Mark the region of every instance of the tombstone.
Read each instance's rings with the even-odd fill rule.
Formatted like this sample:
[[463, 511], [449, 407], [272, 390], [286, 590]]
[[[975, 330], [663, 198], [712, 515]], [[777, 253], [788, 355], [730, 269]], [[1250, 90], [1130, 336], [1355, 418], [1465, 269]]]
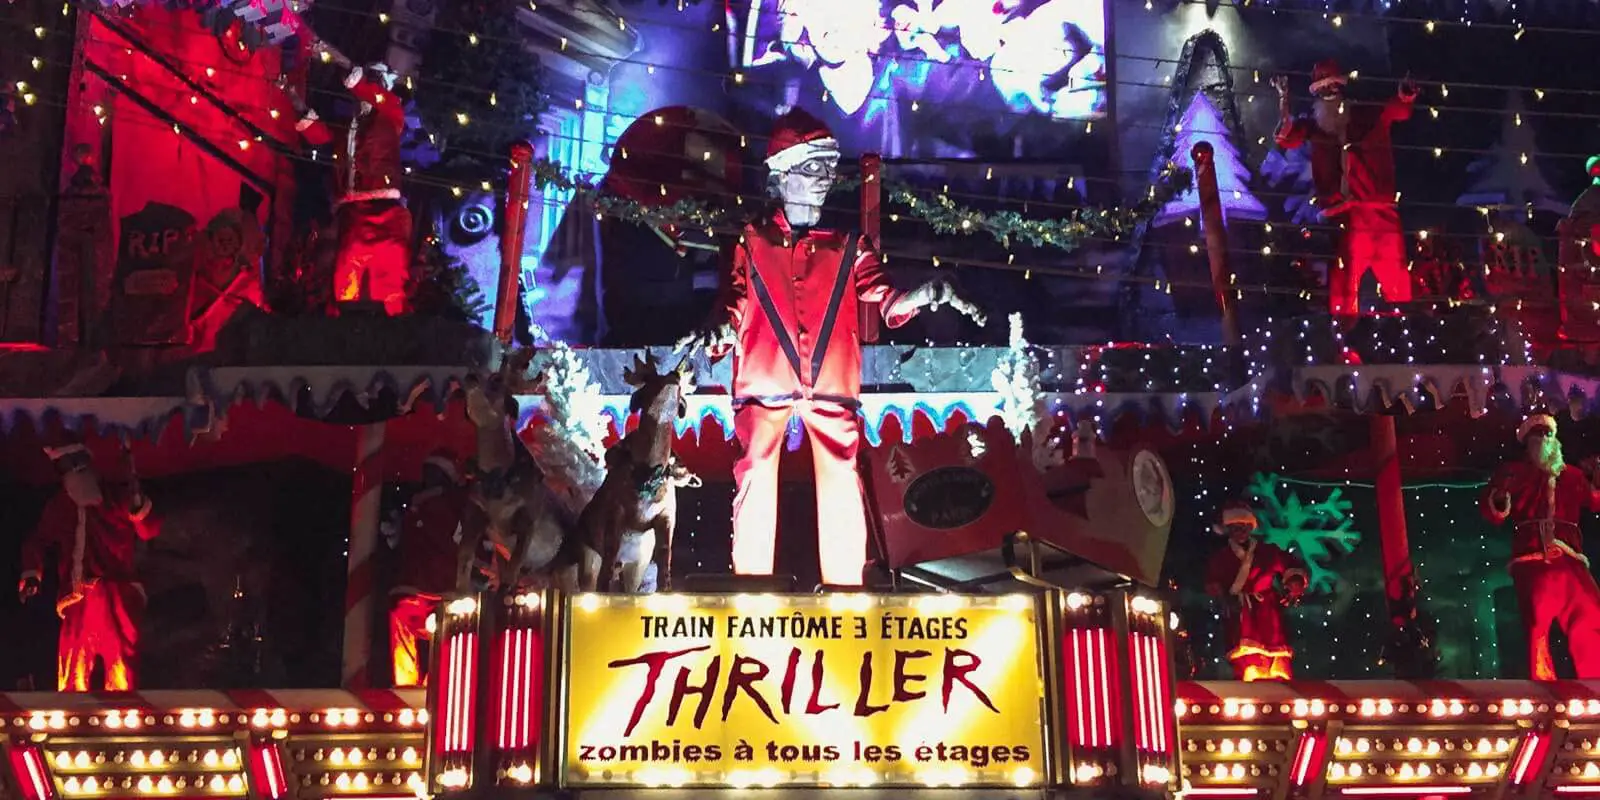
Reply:
[[116, 272], [112, 287], [111, 307], [113, 335], [117, 344], [138, 346], [187, 344], [191, 335], [188, 319], [194, 267], [195, 218], [183, 209], [160, 203], [149, 203], [142, 210], [121, 219]]

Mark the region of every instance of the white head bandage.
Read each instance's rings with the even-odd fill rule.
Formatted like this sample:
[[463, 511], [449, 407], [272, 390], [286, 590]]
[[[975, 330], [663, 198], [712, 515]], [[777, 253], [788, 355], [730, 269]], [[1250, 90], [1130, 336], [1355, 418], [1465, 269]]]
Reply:
[[838, 161], [840, 153], [838, 141], [830, 136], [800, 143], [787, 148], [767, 158], [765, 163], [773, 173], [784, 173], [811, 159], [825, 157]]

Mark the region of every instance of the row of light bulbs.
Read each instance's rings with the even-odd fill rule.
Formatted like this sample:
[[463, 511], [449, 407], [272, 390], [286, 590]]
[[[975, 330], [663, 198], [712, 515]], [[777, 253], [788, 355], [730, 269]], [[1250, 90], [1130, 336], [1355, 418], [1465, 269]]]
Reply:
[[[115, 764], [126, 764], [136, 769], [157, 768], [184, 763], [201, 764], [208, 768], [236, 768], [240, 762], [236, 749], [227, 748], [222, 750], [189, 751], [187, 755], [175, 750], [169, 752], [158, 749], [148, 751], [138, 750], [117, 753], [109, 759]], [[52, 760], [56, 768], [61, 770], [82, 769], [106, 763], [106, 753], [91, 753], [81, 750], [74, 753], [63, 751], [56, 753]]]
[[[1443, 752], [1453, 752], [1458, 746], [1455, 740], [1422, 739], [1415, 736], [1403, 743], [1398, 738], [1388, 742], [1382, 739], [1354, 738], [1340, 737], [1335, 744], [1335, 753], [1340, 756], [1390, 751], [1418, 755], [1437, 755]], [[1491, 752], [1502, 754], [1509, 752], [1513, 743], [1505, 738], [1494, 739], [1482, 738], [1476, 741], [1466, 740], [1458, 745], [1461, 750], [1467, 752], [1487, 753]]]
[[[335, 766], [359, 766], [365, 763], [384, 761], [399, 761], [408, 766], [418, 765], [421, 761], [418, 751], [413, 747], [407, 747], [401, 752], [391, 747], [381, 758], [377, 748], [363, 748], [351, 746], [348, 750], [335, 747], [327, 751], [319, 749], [310, 755], [310, 759], [315, 762], [326, 762]], [[296, 760], [304, 760], [306, 756], [305, 750], [295, 752]]]
[[[1221, 704], [1200, 705], [1179, 700], [1175, 708], [1179, 716], [1206, 714], [1246, 720], [1276, 712], [1297, 717], [1316, 717], [1343, 712], [1368, 717], [1385, 717], [1397, 714], [1417, 713], [1440, 717], [1479, 713], [1484, 708], [1477, 703], [1437, 698], [1430, 702], [1398, 703], [1389, 699], [1368, 698], [1346, 704], [1328, 703], [1319, 699], [1298, 699], [1291, 703], [1277, 704], [1241, 698], [1225, 698]], [[1523, 717], [1550, 712], [1550, 705], [1527, 699], [1508, 699], [1495, 703], [1488, 703], [1487, 712], [1505, 717]], [[1557, 706], [1557, 711], [1565, 711], [1570, 717], [1595, 712], [1587, 710], [1591, 707], [1585, 703], [1575, 712], [1571, 706]]]
[[302, 776], [301, 783], [305, 786], [316, 784], [325, 787], [331, 786], [342, 792], [364, 792], [375, 787], [390, 785], [397, 787], [404, 786], [414, 791], [422, 789], [426, 783], [419, 772], [402, 773], [376, 773], [370, 776], [364, 773], [339, 773], [335, 776], [324, 774], [314, 779], [311, 775]]
[[145, 775], [136, 780], [130, 777], [118, 781], [113, 778], [100, 778], [89, 776], [80, 779], [76, 776], [67, 777], [62, 783], [62, 794], [73, 797], [83, 797], [96, 796], [120, 790], [133, 790], [141, 794], [161, 795], [178, 793], [190, 789], [204, 789], [217, 794], [238, 795], [246, 792], [243, 777], [237, 773], [226, 777], [214, 774], [210, 776], [164, 776], [156, 777]]
[[1502, 768], [1498, 763], [1490, 762], [1485, 763], [1471, 762], [1465, 765], [1457, 764], [1453, 766], [1404, 763], [1397, 765], [1365, 765], [1358, 763], [1347, 764], [1335, 763], [1329, 765], [1327, 775], [1331, 781], [1356, 780], [1366, 777], [1385, 777], [1403, 780], [1418, 780], [1451, 774], [1468, 779], [1494, 779], [1500, 775]]
[[1282, 740], [1257, 740], [1249, 738], [1240, 738], [1236, 740], [1229, 738], [1224, 738], [1219, 740], [1213, 739], [1200, 740], [1190, 739], [1185, 742], [1185, 750], [1192, 753], [1203, 750], [1208, 753], [1218, 753], [1225, 756], [1237, 755], [1249, 755], [1253, 753], [1273, 751], [1281, 753], [1287, 751], [1287, 744]]
[[1203, 778], [1208, 778], [1216, 780], [1242, 780], [1246, 778], [1257, 778], [1276, 775], [1277, 767], [1273, 765], [1265, 765], [1258, 763], [1233, 763], [1231, 764], [1203, 764], [1192, 771], [1190, 767], [1185, 767], [1184, 772], [1185, 776], [1197, 775]]

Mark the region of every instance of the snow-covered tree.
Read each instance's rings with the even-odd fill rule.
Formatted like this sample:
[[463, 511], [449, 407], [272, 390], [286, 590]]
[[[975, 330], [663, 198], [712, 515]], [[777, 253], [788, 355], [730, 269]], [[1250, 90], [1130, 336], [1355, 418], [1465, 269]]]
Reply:
[[1470, 164], [1467, 170], [1473, 181], [1457, 201], [1458, 206], [1530, 209], [1565, 215], [1570, 205], [1570, 199], [1563, 200], [1542, 172], [1537, 158], [1538, 146], [1531, 119], [1525, 116], [1523, 99], [1519, 89], [1508, 90], [1500, 139], [1490, 151]]
[[[1196, 91], [1177, 126], [1173, 161], [1188, 167], [1194, 145], [1201, 141], [1208, 141], [1213, 147], [1218, 186], [1224, 218], [1260, 221], [1267, 218], [1266, 209], [1250, 190], [1251, 172], [1245, 164], [1222, 116], [1204, 92]], [[1156, 216], [1151, 225], [1162, 226], [1187, 218], [1200, 219], [1198, 186], [1191, 186], [1188, 190], [1169, 201]]]

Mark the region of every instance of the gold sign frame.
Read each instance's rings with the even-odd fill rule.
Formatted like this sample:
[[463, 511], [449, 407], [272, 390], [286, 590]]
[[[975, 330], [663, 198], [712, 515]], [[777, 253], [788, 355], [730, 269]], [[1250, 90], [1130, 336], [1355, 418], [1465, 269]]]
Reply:
[[[581, 595], [568, 598], [557, 663], [566, 665], [557, 693], [562, 703], [555, 728], [553, 776], [564, 788], [676, 787], [739, 789], [776, 786], [980, 786], [1038, 788], [1050, 778], [1048, 673], [1052, 662], [1036, 633], [1046, 610], [1035, 595], [703, 595]], [[953, 711], [969, 720], [959, 734], [927, 728]], [[655, 665], [636, 660], [634, 652], [682, 653]], [[650, 750], [665, 759], [705, 765], [651, 768]], [[975, 737], [973, 710], [997, 718]], [[626, 662], [610, 670], [621, 682], [590, 681], [608, 671], [609, 662]], [[982, 744], [985, 734], [1000, 735], [1008, 744]], [[684, 728], [697, 711], [706, 727]], [[623, 620], [631, 620], [638, 633], [622, 633]], [[842, 663], [850, 689], [836, 681]], [[678, 724], [664, 731], [663, 714]], [[597, 711], [595, 692], [608, 694]], [[692, 667], [679, 664], [699, 655]]]

